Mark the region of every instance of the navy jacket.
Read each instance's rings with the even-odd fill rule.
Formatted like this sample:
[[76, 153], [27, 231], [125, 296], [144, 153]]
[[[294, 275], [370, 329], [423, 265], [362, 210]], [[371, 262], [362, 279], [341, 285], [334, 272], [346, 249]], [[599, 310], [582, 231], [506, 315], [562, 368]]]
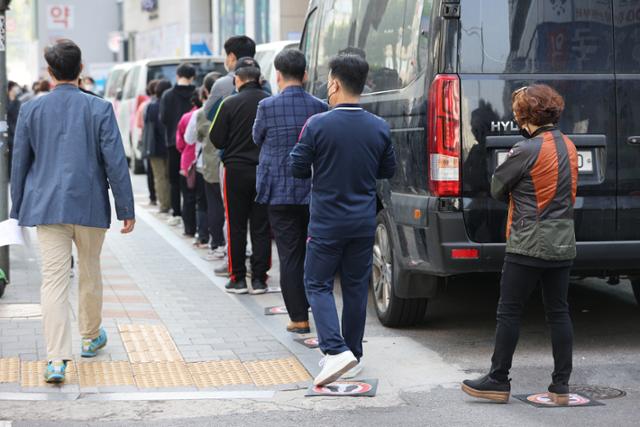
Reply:
[[261, 101], [259, 105], [255, 122], [253, 126], [253, 140], [261, 148], [259, 162], [257, 170], [257, 202], [262, 204], [281, 205], [309, 205], [311, 183], [309, 179], [301, 179], [293, 177], [289, 163], [289, 155], [297, 141], [304, 125], [308, 118], [316, 114], [327, 111], [327, 105], [313, 96], [305, 92], [304, 88], [292, 85], [279, 94]]
[[116, 119], [110, 103], [97, 97], [83, 93], [74, 85], [59, 85], [50, 93], [25, 103], [20, 110], [15, 134], [11, 192], [12, 202], [11, 218], [18, 219], [21, 226], [33, 226], [51, 224], [69, 224], [108, 229], [111, 219], [111, 210], [108, 193], [109, 186], [111, 186], [115, 201], [117, 217], [121, 220], [134, 218], [134, 202], [128, 167]]
[[178, 124], [183, 115], [192, 109], [191, 97], [196, 90], [195, 86], [191, 85], [176, 85], [164, 92], [160, 100], [159, 109], [159, 120], [164, 125], [166, 134], [166, 141], [167, 147], [176, 147], [176, 133]]
[[299, 178], [312, 178], [309, 233], [309, 237], [340, 238], [372, 237], [375, 233], [376, 225], [376, 179], [390, 179], [395, 173], [396, 162], [394, 150], [391, 142], [389, 125], [382, 119], [364, 110], [360, 106], [351, 104], [341, 104], [330, 111], [313, 116], [307, 122], [301, 134], [299, 142], [291, 152], [290, 159], [293, 175]]
[[166, 133], [166, 129], [159, 119], [160, 100], [154, 98], [147, 106], [144, 115], [144, 122], [143, 141], [145, 157], [155, 157], [164, 158], [167, 156]]

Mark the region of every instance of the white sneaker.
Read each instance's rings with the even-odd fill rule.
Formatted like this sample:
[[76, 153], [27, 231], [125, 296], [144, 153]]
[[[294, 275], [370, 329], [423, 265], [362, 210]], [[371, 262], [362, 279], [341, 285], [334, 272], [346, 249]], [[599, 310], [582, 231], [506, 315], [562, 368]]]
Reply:
[[364, 363], [362, 359], [355, 366], [346, 372], [340, 377], [341, 379], [350, 380], [356, 378], [362, 371], [364, 367]]
[[167, 224], [171, 226], [179, 226], [181, 223], [182, 222], [180, 217], [175, 216], [171, 216], [167, 221]]
[[223, 259], [227, 256], [227, 252], [226, 247], [222, 246], [218, 246], [220, 247], [216, 247], [212, 252], [214, 259], [219, 259], [219, 260]]
[[325, 355], [323, 359], [320, 361], [321, 371], [314, 380], [313, 384], [316, 386], [329, 384], [337, 380], [346, 372], [358, 364], [357, 360], [350, 350], [334, 355]]

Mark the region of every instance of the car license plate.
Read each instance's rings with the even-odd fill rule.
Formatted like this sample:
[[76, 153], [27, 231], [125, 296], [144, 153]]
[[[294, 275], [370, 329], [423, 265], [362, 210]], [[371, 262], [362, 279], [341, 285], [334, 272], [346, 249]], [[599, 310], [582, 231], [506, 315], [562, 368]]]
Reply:
[[[578, 150], [578, 161], [579, 173], [585, 173], [583, 174], [593, 173], [594, 169], [593, 160], [593, 152], [590, 150]], [[508, 151], [497, 151], [497, 165], [502, 164], [507, 159]]]

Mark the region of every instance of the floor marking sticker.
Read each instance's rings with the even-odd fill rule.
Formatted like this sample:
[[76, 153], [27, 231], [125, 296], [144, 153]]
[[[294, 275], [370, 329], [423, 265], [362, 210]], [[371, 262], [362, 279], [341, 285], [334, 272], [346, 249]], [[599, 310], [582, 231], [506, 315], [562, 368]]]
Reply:
[[295, 339], [293, 340], [297, 342], [301, 344], [310, 349], [315, 349], [319, 347], [319, 342], [317, 337], [311, 337], [307, 338], [301, 338]]
[[347, 396], [356, 397], [354, 396], [369, 397], [374, 397], [377, 391], [378, 381], [377, 379], [366, 379], [368, 380], [352, 381], [339, 381], [323, 386], [311, 386], [304, 395], [308, 397], [321, 396], [339, 396], [337, 397]]
[[571, 393], [569, 404], [568, 406], [561, 406], [553, 403], [548, 393], [536, 393], [538, 394], [526, 395], [516, 395], [515, 398], [536, 407], [541, 408], [583, 407], [594, 406], [604, 406], [604, 404], [577, 393]]

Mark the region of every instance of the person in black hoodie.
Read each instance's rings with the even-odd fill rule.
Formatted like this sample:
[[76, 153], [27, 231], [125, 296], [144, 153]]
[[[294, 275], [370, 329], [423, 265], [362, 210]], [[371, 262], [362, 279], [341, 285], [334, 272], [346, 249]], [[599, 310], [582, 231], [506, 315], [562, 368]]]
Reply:
[[170, 189], [168, 180], [167, 159], [166, 131], [163, 124], [159, 120], [159, 110], [160, 100], [165, 92], [171, 88], [171, 84], [169, 80], [164, 79], [157, 82], [152, 99], [146, 109], [144, 115], [143, 142], [144, 152], [144, 156], [149, 159], [153, 173], [154, 184], [160, 209], [160, 213], [169, 213], [170, 209]]
[[246, 281], [246, 247], [247, 221], [250, 222], [252, 246], [251, 266], [252, 272], [252, 294], [266, 293], [267, 287], [266, 282], [271, 256], [271, 244], [267, 205], [256, 203], [256, 170], [259, 159], [260, 148], [253, 143], [252, 132], [259, 101], [270, 96], [260, 86], [260, 69], [258, 63], [252, 58], [246, 57], [238, 60], [235, 71], [235, 85], [239, 93], [228, 97], [220, 103], [211, 126], [209, 136], [211, 142], [218, 148], [224, 150], [222, 157], [225, 168], [223, 183], [227, 213], [228, 233], [228, 253], [230, 280], [225, 288], [227, 292], [241, 294], [248, 293]]
[[173, 217], [168, 220], [171, 225], [179, 225], [181, 216], [180, 167], [181, 154], [176, 148], [176, 132], [178, 123], [181, 117], [192, 108], [191, 99], [196, 89], [193, 83], [196, 72], [194, 66], [189, 63], [183, 63], [177, 67], [177, 81], [174, 87], [166, 91], [161, 98], [159, 107], [159, 114], [160, 122], [165, 126], [166, 134], [166, 142], [168, 150], [168, 168], [171, 198], [172, 213]]

